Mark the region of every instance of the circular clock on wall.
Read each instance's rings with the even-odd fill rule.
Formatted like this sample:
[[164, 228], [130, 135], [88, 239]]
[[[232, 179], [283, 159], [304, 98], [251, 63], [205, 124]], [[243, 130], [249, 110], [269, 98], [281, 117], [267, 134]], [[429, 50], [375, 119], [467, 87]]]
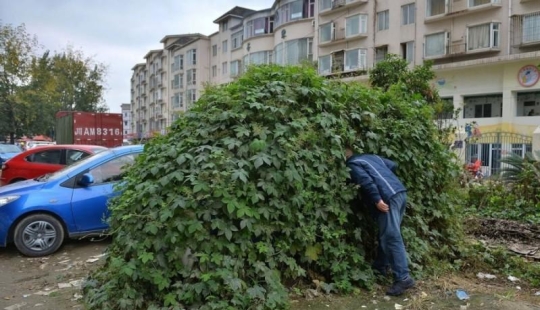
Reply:
[[533, 65], [526, 65], [519, 70], [518, 75], [518, 80], [520, 84], [524, 87], [530, 87], [535, 85], [538, 81], [540, 77], [540, 73], [538, 67], [537, 67]]

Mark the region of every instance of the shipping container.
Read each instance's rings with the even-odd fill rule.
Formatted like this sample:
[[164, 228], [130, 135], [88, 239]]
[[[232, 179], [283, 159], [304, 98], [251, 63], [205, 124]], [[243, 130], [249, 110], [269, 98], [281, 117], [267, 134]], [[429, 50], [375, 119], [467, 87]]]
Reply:
[[61, 111], [56, 114], [56, 140], [57, 144], [79, 144], [98, 145], [108, 147], [112, 147], [121, 146], [123, 141], [123, 121], [121, 113], [101, 113], [83, 112]]

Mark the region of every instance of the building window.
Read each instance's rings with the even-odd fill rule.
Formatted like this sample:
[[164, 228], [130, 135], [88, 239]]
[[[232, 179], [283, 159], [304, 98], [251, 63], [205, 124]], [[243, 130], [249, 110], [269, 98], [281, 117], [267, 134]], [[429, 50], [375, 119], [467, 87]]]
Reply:
[[402, 11], [402, 25], [404, 25], [413, 24], [415, 21], [415, 3], [410, 3], [412, 4], [408, 4], [401, 7]]
[[240, 73], [240, 61], [236, 60], [237, 61], [232, 61], [230, 64], [230, 75], [231, 77], [235, 77], [239, 75]]
[[528, 15], [523, 15], [523, 37], [522, 42], [525, 43], [536, 42], [540, 41], [540, 12], [536, 12], [536, 13]]
[[186, 53], [188, 64], [192, 65], [196, 65], [197, 61], [197, 57], [196, 49], [191, 49]]
[[502, 117], [502, 94], [496, 94], [498, 95], [476, 96], [464, 97], [464, 101], [463, 118], [483, 118], [498, 117]]
[[484, 24], [467, 28], [467, 35], [468, 41], [467, 48], [469, 51], [473, 50], [489, 48], [494, 48], [499, 47], [499, 23], [487, 23], [489, 24]]
[[517, 94], [517, 105], [516, 116], [536, 116], [540, 115], [540, 91], [536, 92], [526, 92]]
[[367, 69], [367, 49], [355, 49], [351, 50], [345, 51], [345, 65], [344, 69], [345, 71], [354, 70], [363, 70]]
[[309, 6], [309, 0], [298, 0], [284, 4], [277, 8], [275, 15], [274, 21], [275, 27], [299, 19], [307, 17], [307, 14], [304, 14], [304, 5]]
[[275, 63], [281, 65], [284, 63], [283, 54], [284, 56], [283, 47], [283, 43], [280, 43], [276, 45], [274, 51], [275, 59]]
[[244, 56], [244, 67], [248, 66], [249, 65], [255, 65], [268, 64], [272, 63], [272, 51], [260, 51], [262, 52], [257, 52]]
[[182, 81], [182, 75], [180, 74], [175, 74], [173, 78], [172, 85], [172, 87], [173, 89], [177, 89], [181, 87]]
[[228, 29], [228, 21], [223, 22], [221, 23], [221, 27], [222, 31], [227, 31]]
[[252, 37], [269, 33], [269, 18], [267, 17], [261, 17], [253, 20], [251, 20], [247, 22], [244, 30], [246, 39]]
[[217, 75], [217, 67], [218, 66], [214, 65], [212, 67], [212, 77], [216, 77]]
[[171, 100], [173, 108], [178, 108], [183, 107], [183, 93], [181, 92], [179, 93], [175, 93], [174, 96], [171, 97]]
[[350, 37], [361, 34], [366, 34], [367, 32], [367, 15], [365, 14], [361, 14], [357, 15], [346, 18], [345, 36]]
[[196, 91], [195, 89], [191, 89], [186, 92], [186, 108], [190, 108], [193, 103], [196, 102]]
[[217, 44], [216, 44], [212, 46], [212, 56], [215, 57], [217, 56], [217, 53], [218, 49]]
[[481, 5], [493, 3], [500, 3], [500, 0], [469, 0], [468, 2], [468, 6], [471, 7], [479, 6]]
[[174, 55], [173, 71], [182, 70], [183, 70], [183, 65], [184, 67], [183, 60], [183, 55], [176, 55], [175, 57]]
[[227, 75], [228, 71], [228, 64], [227, 62], [223, 62], [222, 65], [222, 75]]
[[320, 5], [319, 3], [320, 11], [328, 10], [332, 8], [333, 0], [320, 0]]
[[429, 17], [446, 13], [447, 6], [446, 4], [446, 0], [425, 0], [427, 1], [426, 12], [426, 16]]
[[314, 17], [315, 13], [315, 0], [309, 0], [308, 11], [308, 17]]
[[319, 74], [330, 74], [331, 72], [331, 65], [332, 67], [331, 59], [331, 55], [325, 55], [327, 56], [323, 56], [319, 57], [318, 68]]
[[186, 85], [196, 85], [196, 69], [191, 69], [187, 71], [187, 74]]
[[408, 63], [412, 63], [414, 60], [414, 41], [410, 41], [410, 42], [401, 43], [402, 55], [404, 60], [405, 59]]
[[225, 40], [222, 43], [222, 53], [226, 53], [228, 50], [228, 42], [229, 41]]
[[389, 29], [389, 10], [384, 10], [386, 11], [378, 12], [377, 15], [377, 30], [380, 31]]
[[386, 45], [384, 46], [376, 47], [375, 50], [375, 63], [377, 63], [383, 61], [388, 53], [388, 46]]
[[446, 55], [446, 50], [448, 33], [444, 32], [440, 32], [442, 33], [438, 33], [425, 36], [425, 46], [424, 57], [432, 57], [437, 56]]
[[313, 49], [312, 38], [305, 38], [303, 39], [293, 40], [285, 42], [285, 65], [295, 65], [299, 64], [303, 61], [307, 60], [312, 61], [313, 56], [312, 47]]
[[320, 28], [319, 33], [320, 37], [319, 39], [320, 43], [330, 42], [332, 40], [332, 36], [334, 28], [334, 23], [326, 23], [328, 24], [321, 25]]
[[234, 33], [231, 37], [231, 49], [233, 49], [233, 50], [241, 47], [243, 39], [243, 31], [241, 31]]

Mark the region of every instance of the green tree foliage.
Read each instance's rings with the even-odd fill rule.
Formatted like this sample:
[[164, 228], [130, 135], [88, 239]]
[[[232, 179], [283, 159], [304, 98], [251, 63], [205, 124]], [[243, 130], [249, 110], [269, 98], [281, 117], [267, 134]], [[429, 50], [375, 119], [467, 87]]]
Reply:
[[449, 146], [454, 139], [455, 125], [459, 110], [455, 110], [452, 102], [440, 99], [438, 92], [432, 84], [435, 74], [432, 68], [432, 62], [426, 61], [419, 65], [410, 68], [408, 63], [401, 56], [393, 54], [388, 54], [384, 60], [378, 63], [370, 73], [369, 81], [372, 86], [386, 91], [393, 87], [398, 87], [407, 99], [413, 101], [419, 101], [431, 105], [434, 110], [431, 117], [436, 123], [440, 140]]
[[252, 68], [236, 81], [228, 85], [208, 88], [196, 105], [173, 125], [169, 134], [151, 141], [127, 175], [122, 194], [112, 205], [110, 222], [114, 236], [105, 265], [94, 273], [85, 284], [85, 302], [92, 309], [284, 309], [288, 307], [288, 288], [291, 284], [316, 278], [325, 283], [325, 289], [346, 292], [358, 285], [368, 287], [372, 284], [371, 262], [373, 227], [365, 208], [350, 203], [358, 189], [346, 184], [349, 173], [345, 165], [344, 146], [352, 142], [360, 151], [377, 153], [392, 158], [400, 165], [398, 173], [409, 188], [410, 206], [405, 222], [404, 234], [416, 273], [440, 260], [455, 258], [460, 229], [456, 219], [449, 187], [458, 174], [446, 149], [436, 138], [436, 129], [429, 116], [433, 113], [431, 106], [405, 100], [401, 89], [391, 87], [388, 92], [368, 89], [358, 84], [325, 80], [312, 69], [297, 67], [261, 66]]
[[24, 123], [26, 115], [31, 112], [27, 104], [21, 100], [19, 94], [22, 87], [27, 84], [30, 78], [29, 72], [32, 62], [34, 50], [38, 47], [37, 38], [27, 33], [24, 25], [16, 27], [0, 23], [0, 138], [8, 134], [12, 141], [16, 134], [20, 134], [24, 129]]
[[0, 119], [5, 118], [0, 124], [0, 136], [10, 133], [12, 137], [16, 135], [50, 134], [55, 124], [55, 113], [62, 110], [104, 112], [107, 108], [103, 101], [104, 81], [106, 74], [106, 68], [103, 64], [97, 63], [90, 57], [85, 57], [82, 52], [69, 47], [60, 52], [51, 53], [46, 51], [40, 55], [38, 51], [39, 46], [36, 38], [27, 33], [24, 25], [16, 27], [0, 24], [0, 68], [0, 96]]

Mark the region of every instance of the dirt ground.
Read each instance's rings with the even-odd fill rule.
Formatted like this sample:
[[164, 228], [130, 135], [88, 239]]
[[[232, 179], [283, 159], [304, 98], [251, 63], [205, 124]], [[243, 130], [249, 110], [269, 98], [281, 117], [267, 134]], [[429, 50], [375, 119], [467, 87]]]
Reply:
[[[292, 297], [292, 310], [320, 310], [325, 309], [338, 310], [361, 309], [381, 310], [388, 309], [441, 309], [540, 310], [540, 290], [527, 289], [525, 284], [509, 281], [506, 275], [496, 275], [497, 279], [479, 279], [474, 275], [464, 275], [459, 277], [448, 276], [426, 282], [418, 280], [416, 288], [402, 297], [384, 297], [384, 287], [379, 287], [373, 292], [360, 291], [356, 296], [342, 297], [325, 295], [321, 293], [310, 294], [309, 298], [302, 296]], [[56, 254], [43, 258], [29, 258], [21, 256], [14, 248], [0, 249], [0, 310], [34, 309], [39, 310], [84, 310], [81, 300], [80, 282], [91, 270], [98, 267], [104, 260], [103, 253], [110, 241], [91, 242], [84, 241], [70, 241]], [[467, 292], [469, 299], [461, 301], [456, 295], [458, 288]]]

